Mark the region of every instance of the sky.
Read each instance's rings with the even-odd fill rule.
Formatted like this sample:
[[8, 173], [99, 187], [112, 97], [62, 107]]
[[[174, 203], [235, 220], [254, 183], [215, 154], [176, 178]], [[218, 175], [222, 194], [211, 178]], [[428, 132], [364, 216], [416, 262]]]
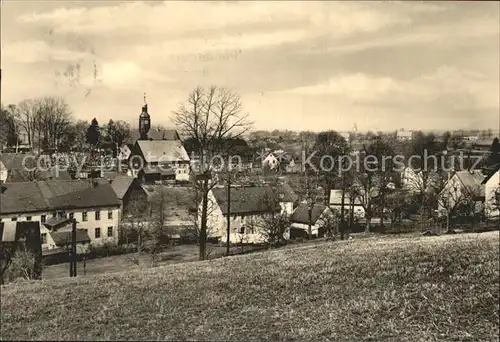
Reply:
[[240, 94], [244, 112], [249, 114], [255, 129], [326, 130], [350, 131], [356, 125], [359, 130], [431, 129], [438, 130], [482, 128], [499, 129], [500, 4], [496, 2], [347, 2], [333, 1], [311, 2], [290, 1], [268, 2], [197, 2], [39, 1], [35, 2], [4, 0], [1, 6], [1, 58], [2, 78], [1, 99], [3, 104], [16, 103], [23, 99], [44, 96], [64, 96], [76, 118], [90, 121], [95, 116], [102, 124], [111, 118], [129, 121], [136, 128], [145, 92], [152, 123], [170, 127], [172, 112], [187, 99], [189, 92], [197, 86], [215, 85], [230, 88]]

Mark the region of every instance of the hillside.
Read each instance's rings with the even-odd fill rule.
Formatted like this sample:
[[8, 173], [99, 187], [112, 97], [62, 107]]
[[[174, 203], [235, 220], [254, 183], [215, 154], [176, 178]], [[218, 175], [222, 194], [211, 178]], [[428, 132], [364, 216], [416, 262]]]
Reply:
[[12, 284], [1, 288], [1, 339], [60, 339], [194, 340], [305, 340], [364, 341], [498, 340], [499, 283], [499, 233], [487, 233], [372, 241], [336, 242], [228, 258], [92, 277]]

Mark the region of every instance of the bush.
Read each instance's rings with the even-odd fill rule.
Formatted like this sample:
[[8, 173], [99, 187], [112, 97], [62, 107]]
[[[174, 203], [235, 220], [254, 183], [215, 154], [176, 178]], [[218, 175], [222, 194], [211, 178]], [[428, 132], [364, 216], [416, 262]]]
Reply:
[[27, 280], [31, 280], [36, 278], [35, 270], [36, 266], [36, 255], [24, 248], [21, 248], [16, 251], [11, 260], [11, 264], [6, 273], [6, 281], [12, 281], [21, 278]]

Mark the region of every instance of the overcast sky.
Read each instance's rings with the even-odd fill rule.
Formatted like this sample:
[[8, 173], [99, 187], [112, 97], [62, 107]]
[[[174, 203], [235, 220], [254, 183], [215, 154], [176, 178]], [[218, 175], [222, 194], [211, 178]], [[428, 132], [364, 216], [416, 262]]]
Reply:
[[171, 113], [195, 86], [212, 84], [230, 87], [241, 94], [244, 110], [249, 113], [258, 129], [320, 130], [325, 129], [350, 130], [356, 122], [360, 130], [487, 128], [498, 129], [499, 123], [500, 6], [498, 2], [326, 2], [177, 2], [49, 2], [3, 1], [1, 10], [2, 104], [14, 103], [26, 98], [47, 95], [65, 95], [76, 117], [89, 120], [95, 116], [102, 124], [110, 118], [128, 120], [135, 126], [146, 93], [152, 121], [169, 126]]

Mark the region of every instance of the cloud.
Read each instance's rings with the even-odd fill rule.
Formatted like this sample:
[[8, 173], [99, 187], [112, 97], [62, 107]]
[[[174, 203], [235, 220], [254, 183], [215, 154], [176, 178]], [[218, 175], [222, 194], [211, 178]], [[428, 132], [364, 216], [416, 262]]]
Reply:
[[500, 40], [500, 26], [498, 23], [498, 18], [484, 19], [471, 18], [458, 22], [444, 22], [406, 29], [399, 32], [392, 32], [388, 35], [379, 35], [375, 36], [369, 35], [365, 37], [360, 36], [356, 41], [351, 41], [341, 42], [329, 40], [329, 43], [322, 43], [321, 46], [314, 46], [309, 49], [302, 51], [302, 53], [350, 53], [363, 51], [376, 48], [402, 47], [414, 45], [437, 44], [441, 47], [446, 46], [454, 46], [466, 44], [472, 39], [482, 39], [496, 37]]
[[391, 93], [401, 90], [399, 84], [394, 80], [388, 77], [373, 77], [360, 73], [349, 75], [340, 75], [332, 78], [326, 82], [320, 84], [295, 88], [284, 91], [287, 93], [305, 95], [333, 95], [338, 96], [355, 101], [360, 100], [374, 100], [386, 96]]
[[206, 51], [221, 51], [229, 49], [251, 49], [310, 39], [326, 33], [333, 37], [342, 37], [361, 32], [372, 32], [394, 25], [411, 23], [407, 8], [402, 13], [392, 9], [391, 5], [364, 4], [344, 2], [271, 2], [265, 4], [258, 2], [242, 2], [238, 3], [224, 2], [168, 2], [161, 3], [125, 3], [108, 6], [70, 8], [60, 8], [49, 12], [24, 14], [17, 19], [19, 23], [49, 30], [55, 35], [94, 36], [95, 39], [106, 39], [112, 44], [112, 36], [128, 37], [129, 43], [136, 37], [142, 37], [146, 43], [138, 44], [153, 49], [161, 46], [171, 54], [202, 53]]
[[[114, 89], [132, 89], [149, 84], [153, 83], [157, 85], [174, 81], [173, 79], [151, 71], [131, 61], [123, 60], [118, 60], [116, 61], [103, 63], [99, 68], [97, 74], [85, 77], [81, 84], [88, 87], [102, 85]], [[88, 72], [85, 74], [89, 75], [92, 73]]]
[[76, 61], [86, 58], [90, 55], [85, 52], [68, 49], [64, 47], [59, 47], [51, 46], [46, 42], [38, 40], [34, 41], [27, 40], [29, 41], [24, 41], [6, 44], [2, 48], [2, 60], [17, 63], [31, 63], [55, 61]]
[[403, 111], [405, 106], [416, 106], [433, 103], [442, 106], [448, 106], [453, 109], [462, 110], [474, 108], [499, 108], [499, 85], [485, 75], [469, 70], [462, 70], [453, 66], [442, 66], [431, 73], [422, 75], [412, 80], [398, 80], [388, 77], [380, 77], [359, 73], [347, 75], [338, 75], [322, 83], [285, 90], [283, 93], [305, 96], [321, 96], [326, 95], [333, 96], [343, 101], [349, 101], [360, 104], [398, 105]]
[[244, 25], [269, 23], [279, 21], [299, 20], [310, 21], [314, 26], [328, 27], [346, 32], [374, 30], [394, 22], [407, 21], [404, 17], [385, 12], [383, 7], [377, 6], [372, 7], [359, 4], [344, 2], [328, 3], [324, 2], [314, 3], [292, 2], [285, 3], [271, 2], [264, 4], [257, 2], [241, 2], [237, 3], [221, 2], [216, 3], [212, 2], [165, 2], [153, 5], [149, 3], [137, 2], [90, 8], [83, 7], [70, 9], [62, 8], [46, 13], [33, 13], [21, 16], [18, 20], [22, 23], [49, 25], [57, 32], [66, 33], [105, 33], [118, 32], [124, 29], [135, 29], [140, 28], [150, 34], [163, 32], [180, 33], [188, 31], [204, 31], [216, 28], [228, 29]]

